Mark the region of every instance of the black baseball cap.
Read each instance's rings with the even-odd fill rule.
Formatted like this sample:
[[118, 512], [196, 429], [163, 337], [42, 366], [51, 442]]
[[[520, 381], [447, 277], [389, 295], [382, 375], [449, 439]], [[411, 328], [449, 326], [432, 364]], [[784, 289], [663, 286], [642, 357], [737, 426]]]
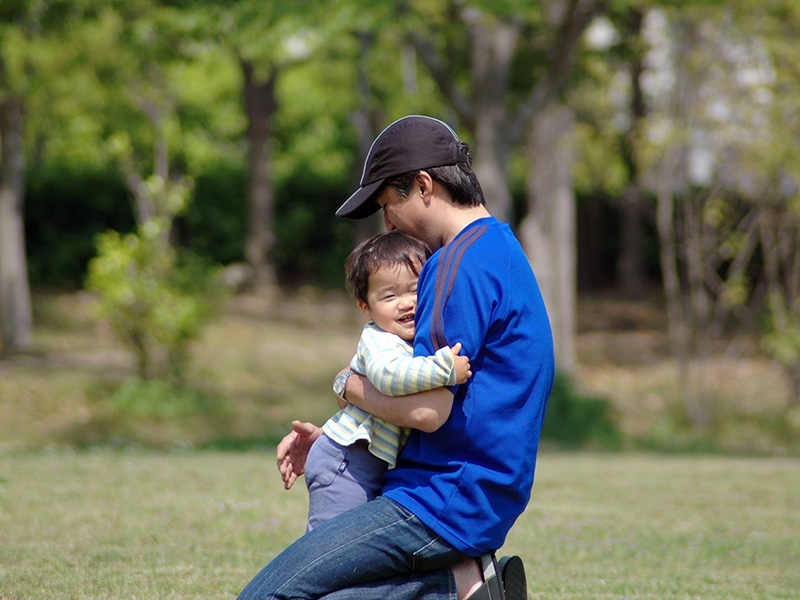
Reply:
[[368, 217], [378, 211], [380, 207], [375, 200], [375, 195], [387, 179], [412, 171], [461, 163], [470, 164], [471, 160], [468, 151], [468, 145], [460, 141], [453, 129], [442, 121], [428, 116], [410, 115], [402, 118], [389, 125], [374, 141], [367, 155], [359, 189], [335, 212], [337, 216], [353, 219], [360, 219]]

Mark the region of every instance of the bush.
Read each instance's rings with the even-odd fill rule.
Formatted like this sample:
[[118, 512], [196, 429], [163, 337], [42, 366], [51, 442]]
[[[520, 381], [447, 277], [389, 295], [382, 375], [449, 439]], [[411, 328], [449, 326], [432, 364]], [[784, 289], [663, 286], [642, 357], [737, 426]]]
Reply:
[[81, 446], [103, 445], [157, 448], [191, 447], [205, 444], [218, 438], [235, 420], [236, 412], [234, 407], [226, 396], [216, 393], [169, 383], [163, 380], [131, 378], [120, 384], [99, 382], [88, 391], [93, 404], [90, 418], [64, 430], [60, 435], [65, 443]]
[[189, 249], [194, 253], [213, 262], [226, 265], [244, 261], [244, 242], [246, 235], [247, 211], [247, 172], [243, 166], [220, 164], [214, 169], [200, 174], [196, 177], [191, 201], [182, 215], [176, 218], [175, 226], [181, 245]]
[[[326, 288], [340, 288], [344, 279], [343, 262], [352, 247], [352, 225], [334, 215], [336, 210], [352, 191], [347, 178], [335, 180], [318, 175], [313, 168], [301, 166], [276, 184], [274, 203], [274, 227], [275, 245], [271, 257], [280, 283], [292, 287], [311, 285]], [[181, 245], [210, 260], [226, 265], [244, 260], [244, 243], [247, 233], [247, 170], [241, 166], [220, 164], [215, 169], [196, 177], [192, 201], [175, 223]]]
[[567, 447], [580, 447], [591, 446], [608, 449], [618, 448], [620, 444], [620, 434], [615, 424], [610, 401], [604, 398], [588, 397], [582, 396], [575, 392], [573, 384], [569, 376], [563, 373], [557, 373], [554, 382], [541, 434], [542, 439]]
[[124, 382], [109, 398], [107, 412], [119, 416], [124, 416], [134, 420], [169, 422], [182, 422], [198, 416], [218, 418], [230, 415], [230, 408], [218, 398], [207, 395], [199, 390], [178, 386], [172, 386], [162, 380], [151, 380], [131, 379]]
[[341, 289], [344, 281], [344, 259], [353, 247], [353, 226], [344, 219], [335, 217], [335, 211], [352, 192], [348, 180], [334, 181], [325, 179], [314, 173], [313, 169], [301, 167], [286, 180], [276, 194], [276, 246], [273, 258], [281, 282], [292, 287], [308, 284], [323, 288]]
[[85, 277], [88, 260], [96, 255], [95, 236], [109, 229], [125, 232], [131, 232], [135, 225], [128, 194], [122, 175], [110, 169], [77, 168], [57, 165], [51, 165], [30, 170], [27, 175], [24, 217], [29, 275], [32, 287], [78, 288]]
[[[99, 234], [112, 229], [124, 234], [135, 231], [135, 226], [130, 197], [122, 175], [112, 169], [81, 168], [59, 165], [51, 165], [30, 170], [26, 179], [25, 220], [28, 266], [33, 287], [79, 288], [86, 277], [88, 262], [98, 254], [94, 241]], [[301, 165], [275, 185], [275, 246], [272, 258], [281, 283], [289, 286], [310, 285], [340, 289], [343, 278], [343, 260], [352, 247], [352, 226], [343, 219], [334, 218], [334, 212], [352, 191], [347, 175], [337, 178], [320, 176], [311, 166]], [[242, 165], [221, 162], [196, 176], [191, 202], [174, 222], [173, 241], [210, 262], [226, 265], [243, 261], [247, 222], [247, 168]]]
[[109, 320], [123, 343], [137, 356], [139, 377], [144, 378], [165, 378], [174, 383], [182, 382], [188, 362], [188, 343], [198, 338], [205, 324], [217, 313], [223, 298], [223, 292], [212, 270], [195, 260], [187, 259], [180, 261], [177, 250], [160, 242], [162, 237], [156, 220], [151, 220], [135, 234], [121, 235], [113, 230], [98, 237], [98, 256], [89, 262], [88, 287], [99, 292], [103, 298], [100, 307], [101, 315]]

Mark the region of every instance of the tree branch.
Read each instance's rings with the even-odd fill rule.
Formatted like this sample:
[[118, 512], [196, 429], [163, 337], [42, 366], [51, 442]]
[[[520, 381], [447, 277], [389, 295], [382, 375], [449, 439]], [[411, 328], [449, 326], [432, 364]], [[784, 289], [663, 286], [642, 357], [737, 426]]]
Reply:
[[534, 87], [513, 118], [511, 130], [515, 143], [528, 132], [530, 121], [557, 95], [563, 90], [577, 58], [582, 33], [594, 17], [608, 7], [609, 0], [569, 0], [553, 44], [547, 54], [548, 58], [547, 73]]
[[421, 36], [415, 31], [408, 31], [406, 37], [426, 66], [437, 85], [460, 119], [471, 128], [475, 118], [475, 107], [468, 97], [456, 86], [452, 71], [441, 55], [431, 42], [430, 38]]

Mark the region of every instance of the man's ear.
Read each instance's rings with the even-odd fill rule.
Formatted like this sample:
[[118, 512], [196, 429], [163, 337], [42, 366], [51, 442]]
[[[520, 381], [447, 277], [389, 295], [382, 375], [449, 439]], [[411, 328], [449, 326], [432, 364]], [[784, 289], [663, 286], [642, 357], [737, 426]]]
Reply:
[[415, 177], [414, 184], [414, 188], [412, 189], [412, 193], [420, 193], [424, 202], [428, 203], [434, 188], [434, 183], [429, 174], [425, 171], [419, 171]]

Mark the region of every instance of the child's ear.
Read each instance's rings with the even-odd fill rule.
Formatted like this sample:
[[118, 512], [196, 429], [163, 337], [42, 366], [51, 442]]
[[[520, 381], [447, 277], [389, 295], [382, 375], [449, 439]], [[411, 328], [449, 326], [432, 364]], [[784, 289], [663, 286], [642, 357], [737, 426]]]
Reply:
[[359, 307], [366, 317], [371, 317], [371, 312], [369, 307], [367, 303], [362, 300], [357, 300], [358, 307]]

